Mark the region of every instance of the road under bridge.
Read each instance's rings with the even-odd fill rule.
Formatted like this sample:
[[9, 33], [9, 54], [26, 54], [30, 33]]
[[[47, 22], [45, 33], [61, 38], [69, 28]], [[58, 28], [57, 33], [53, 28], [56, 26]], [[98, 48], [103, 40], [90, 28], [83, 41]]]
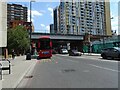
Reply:
[[82, 35], [68, 35], [54, 34], [40, 33], [32, 33], [32, 34], [31, 38], [33, 42], [37, 43], [38, 40], [40, 36], [50, 36], [51, 39], [53, 44], [53, 48], [57, 48], [64, 47], [65, 48], [66, 46], [67, 50], [69, 46], [70, 48], [71, 49], [76, 48], [80, 51], [84, 50], [83, 49], [83, 44], [84, 36]]

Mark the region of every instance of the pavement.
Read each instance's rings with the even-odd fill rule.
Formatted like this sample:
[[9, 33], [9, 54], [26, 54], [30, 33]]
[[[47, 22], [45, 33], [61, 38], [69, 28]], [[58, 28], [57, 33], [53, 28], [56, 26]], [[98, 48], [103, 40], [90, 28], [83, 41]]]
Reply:
[[[9, 59], [11, 63], [11, 74], [9, 74], [7, 70], [3, 71], [2, 73], [3, 77], [2, 75], [2, 80], [1, 79], [0, 82], [0, 86], [1, 84], [3, 89], [4, 88], [16, 88], [22, 80], [30, 70], [33, 70], [36, 64], [36, 60], [34, 56], [33, 59], [29, 60], [24, 59], [27, 57], [25, 56], [19, 56], [14, 59], [16, 60], [14, 60], [10, 58]], [[100, 54], [89, 53], [85, 53], [82, 55], [91, 56], [100, 56]], [[1, 80], [2, 81], [2, 85], [1, 82]]]
[[82, 53], [83, 55], [92, 56], [101, 56], [101, 54], [95, 53]]
[[10, 58], [9, 59], [11, 63], [11, 74], [9, 74], [7, 70], [3, 71], [2, 72], [3, 76], [1, 77], [3, 77], [1, 81], [0, 79], [1, 82], [2, 80], [2, 88], [16, 88], [17, 86], [27, 73], [29, 70], [33, 69], [36, 64], [36, 59], [26, 60], [26, 56], [18, 56], [20, 57], [16, 57], [15, 60], [14, 60]]

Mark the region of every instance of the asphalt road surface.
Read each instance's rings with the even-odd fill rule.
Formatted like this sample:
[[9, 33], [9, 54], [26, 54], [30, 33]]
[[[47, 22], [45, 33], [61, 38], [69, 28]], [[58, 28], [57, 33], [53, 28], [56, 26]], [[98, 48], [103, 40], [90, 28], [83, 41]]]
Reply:
[[26, 75], [18, 86], [17, 88], [118, 88], [118, 73], [120, 72], [118, 69], [118, 61], [106, 60], [99, 58], [101, 57], [95, 56], [76, 56], [58, 55], [52, 55], [54, 56], [50, 59], [46, 59], [38, 60], [36, 65], [34, 69], [33, 69]]

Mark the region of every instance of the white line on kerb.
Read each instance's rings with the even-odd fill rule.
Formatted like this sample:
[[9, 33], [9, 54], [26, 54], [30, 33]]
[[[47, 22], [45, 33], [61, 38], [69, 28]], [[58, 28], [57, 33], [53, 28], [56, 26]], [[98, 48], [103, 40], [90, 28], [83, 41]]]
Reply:
[[106, 70], [117, 72], [120, 72], [120, 71], [108, 68], [99, 66], [92, 64], [88, 64], [94, 67], [100, 68]]

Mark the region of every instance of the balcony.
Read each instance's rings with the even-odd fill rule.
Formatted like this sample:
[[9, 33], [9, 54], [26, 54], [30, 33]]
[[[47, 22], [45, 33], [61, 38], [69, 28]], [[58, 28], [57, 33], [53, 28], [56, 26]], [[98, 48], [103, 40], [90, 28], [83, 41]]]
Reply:
[[81, 12], [81, 16], [84, 16], [86, 14], [82, 13]]

